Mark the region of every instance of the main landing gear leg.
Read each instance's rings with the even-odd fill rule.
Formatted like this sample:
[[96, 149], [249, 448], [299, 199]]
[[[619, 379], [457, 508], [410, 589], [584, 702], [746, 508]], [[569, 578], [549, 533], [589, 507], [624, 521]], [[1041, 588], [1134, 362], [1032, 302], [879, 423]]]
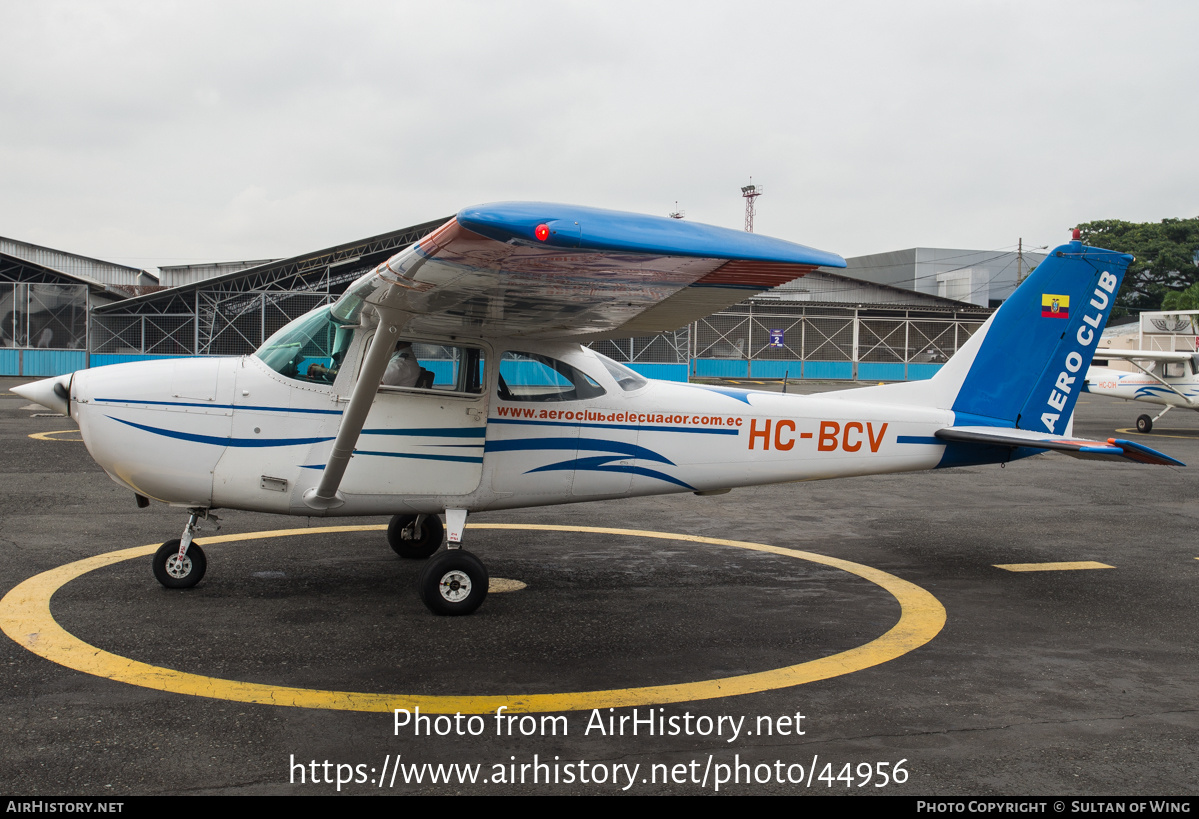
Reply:
[[424, 604], [435, 614], [452, 616], [470, 614], [479, 607], [487, 595], [489, 579], [485, 566], [476, 556], [460, 547], [467, 514], [466, 510], [456, 509], [446, 509], [446, 520], [449, 533], [447, 550], [436, 554], [428, 560], [418, 578], [418, 591]]
[[181, 538], [166, 541], [156, 552], [153, 561], [153, 571], [156, 578], [164, 587], [178, 589], [195, 587], [203, 577], [206, 571], [206, 556], [200, 546], [192, 543], [201, 519], [209, 519], [215, 522], [219, 520], [205, 508], [192, 508]]

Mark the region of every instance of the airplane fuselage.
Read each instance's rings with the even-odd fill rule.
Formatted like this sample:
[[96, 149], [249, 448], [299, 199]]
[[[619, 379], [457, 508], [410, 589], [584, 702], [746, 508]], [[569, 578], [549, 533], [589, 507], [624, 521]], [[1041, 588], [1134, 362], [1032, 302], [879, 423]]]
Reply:
[[1085, 391], [1094, 394], [1103, 395], [1133, 401], [1139, 401], [1166, 406], [1199, 409], [1199, 377], [1190, 373], [1178, 376], [1164, 375], [1160, 379], [1142, 372], [1126, 372], [1107, 367], [1092, 367], [1087, 371]]
[[179, 359], [108, 366], [75, 374], [70, 407], [92, 456], [115, 481], [147, 497], [186, 507], [239, 509], [305, 515], [436, 514], [449, 507], [477, 511], [681, 492], [715, 492], [741, 486], [935, 468], [945, 448], [933, 433], [952, 423], [952, 412], [927, 407], [856, 402], [851, 391], [821, 396], [804, 396], [645, 380], [621, 385], [598, 355], [576, 344], [531, 344], [520, 340], [477, 345], [484, 362], [496, 362], [509, 350], [540, 355], [570, 365], [599, 387], [592, 396], [573, 400], [515, 393], [502, 386], [501, 367], [483, 365], [483, 382], [475, 393], [413, 388], [379, 389], [341, 486], [342, 505], [317, 511], [304, 502], [304, 493], [318, 483], [349, 397], [352, 366], [327, 385], [302, 382], [282, 376], [257, 357]]

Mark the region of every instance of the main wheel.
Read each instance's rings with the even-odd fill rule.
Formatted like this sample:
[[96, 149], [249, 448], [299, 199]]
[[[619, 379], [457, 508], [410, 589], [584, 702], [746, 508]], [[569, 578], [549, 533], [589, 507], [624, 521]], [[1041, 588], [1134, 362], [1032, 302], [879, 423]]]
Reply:
[[444, 535], [444, 526], [436, 515], [425, 516], [420, 530], [415, 538], [409, 538], [405, 531], [417, 516], [411, 515], [397, 515], [392, 518], [387, 531], [388, 544], [400, 557], [412, 559], [425, 559], [434, 554], [440, 546]]
[[153, 570], [155, 577], [164, 587], [178, 589], [195, 587], [206, 573], [206, 557], [202, 549], [193, 542], [182, 560], [178, 555], [180, 544], [180, 539], [173, 539], [164, 543], [156, 552], [153, 561]]
[[489, 579], [485, 566], [476, 556], [461, 549], [452, 549], [435, 555], [426, 564], [418, 579], [418, 589], [423, 602], [435, 614], [452, 616], [469, 614], [479, 607], [487, 595]]
[[1143, 433], [1147, 433], [1151, 432], [1153, 425], [1153, 421], [1150, 415], [1144, 414], [1138, 417], [1136, 421], [1136, 427], [1139, 432]]

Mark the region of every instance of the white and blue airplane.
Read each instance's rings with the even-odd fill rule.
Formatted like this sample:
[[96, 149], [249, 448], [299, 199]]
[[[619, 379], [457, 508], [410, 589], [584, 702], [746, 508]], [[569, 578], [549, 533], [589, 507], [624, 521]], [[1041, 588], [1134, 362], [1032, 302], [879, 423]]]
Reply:
[[[483, 602], [489, 581], [483, 562], [460, 547], [468, 513], [669, 493], [719, 494], [741, 486], [998, 463], [1052, 450], [1081, 458], [1181, 464], [1130, 440], [1089, 441], [1071, 436], [1072, 409], [1130, 257], [1073, 242], [1057, 248], [932, 379], [807, 396], [651, 381], [579, 344], [588, 340], [637, 336], [674, 329], [819, 266], [843, 267], [840, 256], [763, 236], [670, 219], [543, 203], [505, 203], [466, 208], [448, 223], [359, 279], [339, 300], [288, 323], [251, 356], [151, 361], [102, 367], [24, 385], [15, 392], [76, 419], [91, 456], [144, 506], [152, 499], [191, 511], [181, 538], [165, 542], [152, 561], [156, 577], [166, 587], [193, 587], [205, 573], [206, 557], [192, 539], [201, 520], [222, 508], [307, 516], [391, 515], [388, 542], [401, 557], [429, 558], [418, 579], [421, 598], [437, 614], [467, 614]], [[388, 385], [392, 359], [415, 354], [410, 384]]]
[[1173, 408], [1180, 407], [1199, 411], [1199, 353], [1181, 351], [1109, 350], [1096, 350], [1095, 359], [1127, 361], [1137, 368], [1137, 372], [1122, 372], [1106, 366], [1093, 366], [1087, 371], [1085, 392], [1162, 406], [1162, 410], [1154, 417], [1144, 413], [1136, 419], [1137, 431], [1150, 434], [1154, 424]]

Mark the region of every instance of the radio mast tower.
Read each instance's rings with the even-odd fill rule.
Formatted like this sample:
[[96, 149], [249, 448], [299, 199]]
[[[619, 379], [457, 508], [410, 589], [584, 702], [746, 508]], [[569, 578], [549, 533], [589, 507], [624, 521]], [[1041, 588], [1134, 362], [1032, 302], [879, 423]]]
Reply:
[[752, 233], [756, 198], [764, 192], [763, 186], [755, 186], [752, 182], [752, 177], [750, 177], [750, 184], [741, 188], [743, 197], [746, 203], [745, 218], [745, 231]]

